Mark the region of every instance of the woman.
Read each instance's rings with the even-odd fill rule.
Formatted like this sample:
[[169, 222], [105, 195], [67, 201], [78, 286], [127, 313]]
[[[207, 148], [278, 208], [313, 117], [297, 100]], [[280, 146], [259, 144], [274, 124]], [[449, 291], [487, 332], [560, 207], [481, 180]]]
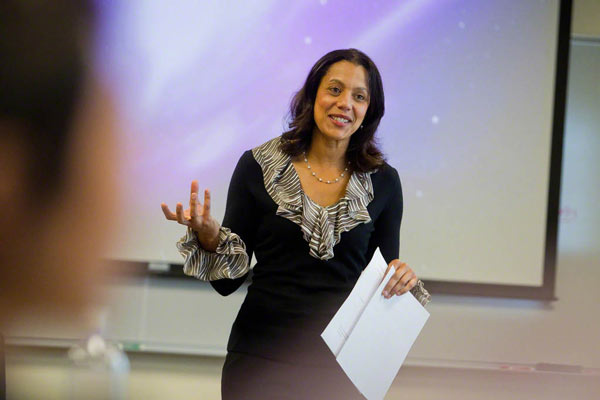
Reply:
[[384, 96], [380, 74], [370, 58], [356, 49], [332, 51], [321, 58], [312, 68], [304, 85], [292, 100], [290, 131], [242, 154], [231, 180], [223, 225], [219, 225], [210, 215], [210, 192], [205, 189], [203, 205], [198, 201], [198, 182], [192, 182], [189, 209], [184, 212], [182, 204], [178, 202], [175, 214], [163, 203], [162, 207], [165, 217], [188, 227], [187, 235], [178, 242], [178, 247], [185, 259], [185, 273], [210, 282], [220, 294], [227, 295], [236, 290], [246, 279], [252, 254], [256, 254], [257, 261], [247, 295], [232, 328], [222, 379], [222, 398], [361, 398], [319, 335], [346, 297], [378, 246], [386, 260], [396, 271], [385, 287], [384, 296], [400, 295], [411, 289], [424, 305], [430, 297], [411, 268], [397, 259], [399, 251], [399, 231], [402, 213], [402, 195], [400, 181], [396, 170], [387, 164], [375, 144], [374, 134], [384, 113]]

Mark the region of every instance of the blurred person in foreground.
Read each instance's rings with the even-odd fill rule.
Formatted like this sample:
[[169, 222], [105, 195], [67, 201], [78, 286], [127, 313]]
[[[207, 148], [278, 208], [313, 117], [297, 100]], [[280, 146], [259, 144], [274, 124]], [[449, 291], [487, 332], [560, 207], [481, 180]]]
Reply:
[[77, 319], [97, 299], [101, 282], [109, 273], [99, 259], [108, 234], [115, 197], [114, 171], [116, 163], [113, 130], [114, 112], [108, 93], [89, 69], [94, 19], [92, 5], [84, 1], [50, 1], [6, 0], [0, 3], [0, 282], [0, 332], [6, 332], [21, 315], [35, 316], [50, 313]]

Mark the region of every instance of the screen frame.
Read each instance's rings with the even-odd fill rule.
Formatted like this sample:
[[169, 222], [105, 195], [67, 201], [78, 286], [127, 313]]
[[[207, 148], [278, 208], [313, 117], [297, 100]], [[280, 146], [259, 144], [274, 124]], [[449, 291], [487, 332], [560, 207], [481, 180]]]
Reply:
[[567, 85], [570, 38], [572, 6], [572, 0], [561, 0], [559, 5], [558, 32], [556, 59], [556, 66], [551, 147], [550, 174], [548, 193], [548, 203], [546, 221], [546, 231], [543, 276], [543, 282], [541, 286], [492, 284], [459, 282], [436, 280], [428, 280], [424, 281], [426, 288], [433, 294], [449, 294], [456, 295], [532, 299], [552, 301], [557, 300], [555, 296], [557, 245], [561, 182], [563, 145], [565, 124]]

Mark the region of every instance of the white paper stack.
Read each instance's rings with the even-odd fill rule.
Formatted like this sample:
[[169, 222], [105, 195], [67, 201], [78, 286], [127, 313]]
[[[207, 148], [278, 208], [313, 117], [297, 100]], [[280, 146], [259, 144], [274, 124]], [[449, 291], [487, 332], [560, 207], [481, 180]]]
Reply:
[[410, 292], [387, 299], [380, 294], [394, 271], [392, 268], [384, 278], [387, 265], [378, 248], [371, 261], [360, 277], [352, 291], [321, 335], [333, 353], [342, 368], [361, 393], [369, 400], [383, 399], [412, 346], [430, 315]]

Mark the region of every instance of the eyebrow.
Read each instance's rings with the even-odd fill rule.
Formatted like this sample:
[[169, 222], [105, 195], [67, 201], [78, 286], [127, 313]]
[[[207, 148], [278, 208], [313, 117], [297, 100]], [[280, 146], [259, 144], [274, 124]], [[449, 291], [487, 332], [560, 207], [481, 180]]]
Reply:
[[[329, 80], [330, 83], [333, 82], [341, 84], [343, 86], [345, 86], [343, 82], [337, 79], [333, 78]], [[362, 87], [358, 87], [355, 89], [362, 90], [368, 93], [368, 90], [366, 88]]]

